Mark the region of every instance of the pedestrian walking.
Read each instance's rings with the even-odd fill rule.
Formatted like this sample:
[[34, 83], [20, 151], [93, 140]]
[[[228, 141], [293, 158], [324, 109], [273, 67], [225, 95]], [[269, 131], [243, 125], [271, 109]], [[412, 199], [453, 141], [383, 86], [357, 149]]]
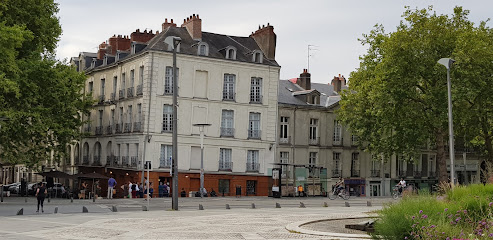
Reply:
[[164, 195], [164, 188], [165, 184], [164, 186], [163, 182], [159, 182], [158, 190], [159, 198], [162, 198]]
[[113, 175], [108, 181], [108, 186], [107, 199], [112, 199], [113, 197], [113, 192], [114, 186], [115, 188], [117, 183], [116, 181], [113, 177]]
[[38, 188], [36, 192], [37, 201], [38, 201], [37, 208], [37, 212], [38, 214], [39, 210], [41, 204], [41, 211], [44, 212], [43, 207], [44, 200], [46, 196], [47, 192], [47, 191], [46, 187], [44, 183], [41, 183], [41, 184]]

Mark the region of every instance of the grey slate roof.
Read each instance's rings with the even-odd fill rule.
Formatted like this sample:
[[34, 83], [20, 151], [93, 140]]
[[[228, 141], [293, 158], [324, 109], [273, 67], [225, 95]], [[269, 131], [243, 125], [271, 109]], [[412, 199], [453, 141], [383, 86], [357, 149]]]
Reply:
[[[306, 90], [288, 80], [279, 80], [278, 101], [279, 104], [284, 104], [302, 106], [314, 106], [313, 104], [309, 104], [305, 102], [294, 96], [294, 92], [302, 91], [306, 91]], [[333, 90], [333, 86], [328, 84], [315, 83], [311, 83], [311, 87], [319, 92], [320, 92], [320, 105], [317, 105], [317, 107], [324, 107], [329, 108], [335, 104], [339, 102], [340, 98], [339, 94]]]

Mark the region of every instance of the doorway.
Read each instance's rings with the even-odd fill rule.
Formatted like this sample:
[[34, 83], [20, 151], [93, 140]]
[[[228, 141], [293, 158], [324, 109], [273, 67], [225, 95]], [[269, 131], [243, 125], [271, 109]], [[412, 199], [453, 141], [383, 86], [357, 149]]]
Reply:
[[253, 180], [247, 180], [246, 183], [246, 195], [256, 195], [256, 191], [257, 181]]
[[381, 196], [381, 184], [379, 183], [370, 183], [370, 195], [371, 197], [376, 196]]

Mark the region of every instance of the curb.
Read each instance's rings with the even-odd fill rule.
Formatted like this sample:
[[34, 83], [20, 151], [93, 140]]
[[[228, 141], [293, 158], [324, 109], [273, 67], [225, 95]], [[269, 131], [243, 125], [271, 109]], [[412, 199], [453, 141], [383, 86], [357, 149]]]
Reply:
[[349, 239], [371, 239], [371, 236], [362, 234], [353, 234], [341, 233], [323, 232], [310, 230], [302, 228], [301, 227], [301, 226], [313, 223], [328, 221], [340, 220], [351, 219], [358, 219], [369, 218], [369, 216], [365, 215], [367, 216], [358, 216], [345, 218], [341, 218], [327, 219], [327, 218], [309, 221], [303, 221], [291, 223], [286, 226], [285, 229], [291, 232], [293, 232], [311, 235], [322, 236], [342, 238]]

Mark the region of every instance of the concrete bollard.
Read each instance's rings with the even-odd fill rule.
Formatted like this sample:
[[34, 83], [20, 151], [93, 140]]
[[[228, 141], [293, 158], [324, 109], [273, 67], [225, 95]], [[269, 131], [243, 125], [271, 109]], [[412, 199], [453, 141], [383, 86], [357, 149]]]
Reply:
[[199, 210], [204, 210], [204, 209], [202, 204], [199, 204]]
[[370, 207], [372, 206], [372, 202], [371, 201], [367, 201], [367, 206]]
[[95, 198], [93, 196], [92, 201], [95, 202]]
[[299, 208], [305, 208], [305, 206], [303, 202], [300, 202], [300, 204]]
[[148, 211], [147, 206], [145, 205], [142, 206], [142, 211]]
[[48, 202], [49, 204], [50, 202], [50, 197], [47, 198]]
[[252, 209], [255, 209], [256, 207], [254, 203], [252, 203], [251, 206]]
[[88, 213], [88, 209], [84, 206], [82, 208], [82, 212], [84, 213]]
[[350, 206], [349, 202], [345, 202], [345, 207], [350, 207]]
[[228, 204], [226, 204], [226, 209], [230, 209], [230, 205]]
[[117, 208], [114, 204], [111, 209], [113, 213], [114, 212], [118, 212], [117, 209]]
[[16, 215], [23, 215], [23, 208], [22, 208], [19, 210], [18, 211]]
[[281, 208], [281, 207], [280, 203], [276, 203], [276, 208]]
[[328, 203], [326, 202], [324, 202], [323, 205], [323, 207], [328, 207]]
[[29, 202], [28, 201], [26, 197], [25, 199], [25, 203]]
[[73, 203], [73, 197], [71, 197], [71, 203]]
[[58, 212], [58, 207], [55, 207], [54, 212], [54, 214], [57, 214]]

